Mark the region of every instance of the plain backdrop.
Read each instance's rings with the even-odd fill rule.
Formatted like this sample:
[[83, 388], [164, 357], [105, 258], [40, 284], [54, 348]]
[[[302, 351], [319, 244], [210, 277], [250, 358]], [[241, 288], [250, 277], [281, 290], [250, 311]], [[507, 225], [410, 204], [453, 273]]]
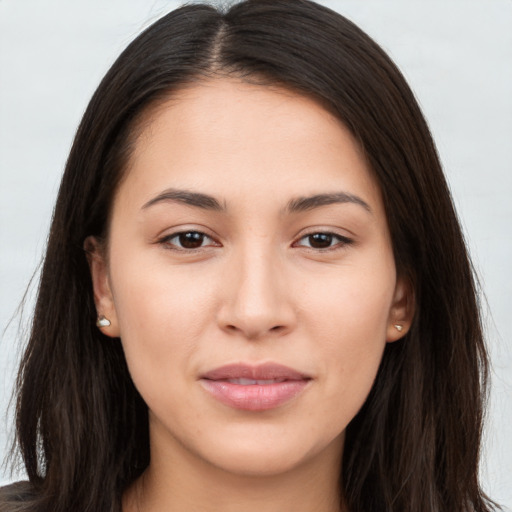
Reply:
[[[482, 477], [485, 490], [505, 506], [512, 507], [512, 214], [512, 0], [336, 0], [320, 2], [351, 18], [381, 44], [401, 68], [417, 96], [433, 132], [462, 223], [478, 276], [485, 292], [484, 313], [493, 366], [493, 383], [482, 464]], [[18, 335], [20, 315], [14, 316], [32, 275], [40, 262], [59, 181], [76, 127], [90, 97], [113, 60], [135, 35], [163, 14], [176, 7], [181, 2], [157, 0], [0, 0], [0, 333], [0, 459], [5, 456], [12, 431], [12, 414], [6, 414], [23, 336]], [[27, 297], [23, 325], [29, 322], [36, 279]], [[22, 473], [11, 475], [5, 468], [0, 471], [0, 483], [24, 477]]]

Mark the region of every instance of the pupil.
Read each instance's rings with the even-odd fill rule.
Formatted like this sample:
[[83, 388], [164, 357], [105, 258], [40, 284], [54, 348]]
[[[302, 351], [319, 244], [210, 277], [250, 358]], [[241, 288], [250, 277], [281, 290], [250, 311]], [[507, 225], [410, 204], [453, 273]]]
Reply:
[[204, 235], [198, 232], [186, 232], [188, 233], [183, 233], [179, 235], [179, 240], [182, 247], [190, 249], [201, 247], [203, 241]]
[[311, 246], [315, 248], [326, 248], [331, 246], [332, 240], [332, 235], [322, 233], [318, 233], [309, 236], [309, 241]]

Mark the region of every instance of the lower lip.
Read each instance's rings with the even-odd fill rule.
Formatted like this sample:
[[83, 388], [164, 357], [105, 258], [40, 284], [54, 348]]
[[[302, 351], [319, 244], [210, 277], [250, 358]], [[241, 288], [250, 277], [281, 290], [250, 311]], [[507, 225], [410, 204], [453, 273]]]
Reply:
[[215, 380], [201, 379], [202, 386], [215, 398], [222, 403], [233, 408], [251, 411], [262, 411], [276, 408], [291, 400], [304, 390], [309, 381], [307, 380], [293, 380], [270, 384], [261, 385], [257, 384], [251, 385], [242, 385], [220, 380]]

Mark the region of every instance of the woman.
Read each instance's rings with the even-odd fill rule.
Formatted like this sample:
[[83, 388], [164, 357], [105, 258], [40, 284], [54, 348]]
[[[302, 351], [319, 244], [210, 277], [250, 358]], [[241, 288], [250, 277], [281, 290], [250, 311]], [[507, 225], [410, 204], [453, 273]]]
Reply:
[[480, 491], [477, 477], [483, 394], [488, 369], [470, 265], [433, 142], [412, 94], [397, 69], [377, 45], [348, 20], [309, 1], [258, 0], [239, 3], [224, 13], [203, 5], [186, 6], [162, 18], [130, 44], [104, 78], [85, 113], [68, 160], [55, 211], [29, 344], [20, 371], [17, 413], [18, 441], [30, 482], [4, 488], [0, 510], [152, 510], [487, 511], [493, 506]]

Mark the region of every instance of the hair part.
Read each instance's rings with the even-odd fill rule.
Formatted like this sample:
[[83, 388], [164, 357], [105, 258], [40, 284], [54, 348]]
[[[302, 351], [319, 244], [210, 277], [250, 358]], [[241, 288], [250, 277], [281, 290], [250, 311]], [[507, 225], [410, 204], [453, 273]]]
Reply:
[[187, 5], [164, 16], [135, 39], [111, 67], [92, 98], [76, 134], [58, 193], [30, 336], [17, 381], [17, 441], [31, 484], [31, 494], [22, 510], [95, 512], [99, 510], [120, 511], [122, 493], [150, 463], [147, 407], [133, 385], [119, 341], [105, 337], [95, 326], [96, 314], [89, 271], [82, 243], [90, 234], [107, 241], [112, 204], [149, 111], [189, 84], [221, 76], [236, 77], [261, 86], [280, 86], [312, 97], [335, 115], [353, 132], [382, 191], [398, 271], [413, 282], [417, 312], [411, 330], [401, 342], [388, 345], [372, 391], [357, 417], [348, 425], [340, 484], [350, 511], [485, 512], [493, 508], [478, 486], [478, 465], [483, 407], [489, 366], [481, 329], [476, 287], [463, 238], [431, 135], [411, 90], [391, 60], [373, 40], [343, 16], [307, 0], [248, 0], [221, 11], [204, 4]]

